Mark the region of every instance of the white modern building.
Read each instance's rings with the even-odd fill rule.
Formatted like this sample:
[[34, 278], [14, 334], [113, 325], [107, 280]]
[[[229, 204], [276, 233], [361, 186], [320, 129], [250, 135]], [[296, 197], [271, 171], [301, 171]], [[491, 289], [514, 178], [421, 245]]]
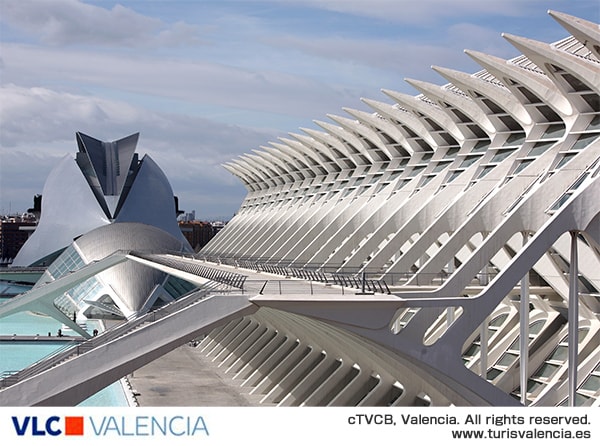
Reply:
[[[179, 229], [176, 219], [176, 199], [166, 176], [150, 156], [146, 155], [140, 159], [136, 150], [139, 134], [134, 134], [113, 142], [103, 142], [77, 131], [76, 138], [78, 149], [76, 157], [65, 155], [49, 175], [44, 186], [41, 217], [36, 229], [14, 259], [12, 267], [48, 266], [34, 286], [34, 290], [118, 251], [191, 252], [191, 247]], [[147, 266], [130, 262], [119, 265], [88, 278], [73, 288], [39, 299], [14, 299], [0, 310], [4, 316], [20, 311], [31, 310], [47, 314], [83, 336], [90, 337], [92, 332], [84, 326], [87, 319], [123, 319], [145, 313], [157, 302], [170, 301], [193, 288], [193, 286]]]
[[[568, 404], [569, 385], [578, 405], [600, 405], [600, 77], [600, 32], [597, 24], [553, 11], [549, 12], [572, 36], [551, 44], [511, 35], [503, 36], [523, 54], [510, 61], [473, 51], [466, 51], [483, 69], [473, 75], [440, 67], [432, 68], [449, 81], [445, 86], [407, 79], [421, 94], [412, 96], [385, 89], [386, 101], [363, 99], [370, 111], [344, 109], [345, 116], [329, 115], [330, 122], [314, 121], [322, 130], [302, 129], [228, 163], [225, 167], [243, 182], [249, 193], [235, 217], [199, 254], [209, 261], [349, 286], [388, 292], [408, 302], [375, 327], [353, 321], [353, 315], [319, 313], [318, 320], [304, 318], [312, 312], [298, 305], [286, 307], [304, 317], [263, 309], [235, 325], [213, 333], [205, 343], [208, 354], [236, 355], [223, 363], [224, 370], [245, 382], [266, 403], [298, 405], [356, 405], [473, 404], [468, 392], [494, 396], [486, 400], [504, 404], [501, 393], [527, 404], [550, 405]], [[241, 346], [253, 332], [258, 343], [284, 336], [290, 351], [287, 356], [273, 347]], [[239, 338], [225, 334], [237, 329]]]
[[43, 189], [41, 217], [37, 228], [13, 261], [12, 266], [48, 266], [76, 238], [96, 228], [114, 223], [131, 222], [143, 223], [158, 228], [187, 244], [178, 227], [176, 219], [176, 203], [171, 186], [165, 174], [149, 155], [145, 155], [140, 159], [136, 149], [139, 137], [139, 132], [113, 142], [104, 142], [77, 131], [76, 136], [78, 151], [75, 158], [71, 155], [65, 155], [49, 174]]
[[[302, 129], [225, 165], [249, 190], [236, 216], [194, 258], [170, 255], [180, 239], [167, 226], [144, 230], [150, 241], [159, 230], [161, 244], [141, 242], [129, 251], [112, 254], [98, 243], [120, 226], [95, 224], [71, 248], [91, 259], [71, 275], [61, 275], [11, 302], [11, 311], [37, 305], [60, 306], [62, 292], [94, 276], [119, 291], [133, 273], [120, 269], [133, 265], [160, 271], [198, 287], [152, 319], [144, 315], [157, 281], [151, 273], [135, 276], [145, 284], [133, 300], [101, 299], [88, 310], [92, 314], [115, 304], [129, 321], [118, 330], [87, 342], [86, 354], [58, 362], [0, 381], [0, 405], [73, 403], [189, 340], [198, 339], [197, 353], [207, 358], [244, 393], [261, 405], [308, 406], [600, 405], [600, 36], [599, 25], [551, 10], [550, 14], [571, 36], [550, 44], [510, 35], [503, 36], [523, 54], [509, 61], [474, 51], [465, 52], [483, 67], [474, 75], [434, 66], [449, 82], [443, 85], [407, 80], [421, 93], [415, 97], [385, 89], [386, 100], [363, 99], [368, 111], [345, 109], [345, 116], [329, 115], [329, 122], [315, 121], [321, 130]], [[91, 220], [107, 223], [131, 206], [144, 206], [133, 182], [125, 204], [113, 192], [127, 189], [128, 182], [106, 189], [101, 175], [89, 175], [86, 195], [97, 199]], [[115, 238], [131, 240], [128, 228]], [[92, 157], [84, 167], [99, 166]], [[74, 379], [64, 383], [65, 372]]]

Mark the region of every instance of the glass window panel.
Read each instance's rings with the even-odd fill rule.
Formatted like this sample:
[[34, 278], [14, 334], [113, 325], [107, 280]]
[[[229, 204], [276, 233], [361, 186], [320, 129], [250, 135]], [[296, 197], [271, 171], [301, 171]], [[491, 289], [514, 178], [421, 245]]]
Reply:
[[493, 319], [490, 323], [490, 325], [496, 327], [500, 327], [506, 320], [508, 316], [507, 314], [503, 314]]
[[542, 103], [541, 99], [532, 92], [527, 88], [519, 85], [518, 89], [527, 99], [531, 103], [535, 104], [536, 103]]
[[551, 210], [556, 210], [560, 208], [564, 203], [568, 201], [568, 200], [571, 196], [572, 195], [568, 193], [564, 195], [551, 207]]
[[544, 105], [539, 105], [538, 107], [537, 105], [537, 110], [546, 118], [548, 122], [560, 122], [561, 120], [560, 116], [552, 109], [548, 106]]
[[557, 138], [561, 137], [564, 134], [565, 128], [564, 124], [556, 124], [548, 126], [548, 127], [545, 131], [542, 136], [542, 139]]
[[509, 157], [514, 151], [514, 149], [507, 149], [509, 150], [504, 150], [498, 151], [494, 157], [492, 158], [491, 162], [499, 162]]
[[600, 96], [594, 93], [589, 93], [591, 94], [585, 94], [581, 95], [582, 99], [584, 99], [588, 104], [593, 111], [597, 111], [600, 110]]
[[434, 177], [435, 176], [425, 176], [421, 181], [420, 187], [424, 186], [430, 182]]
[[594, 375], [590, 375], [584, 382], [581, 386], [580, 389], [586, 390], [589, 391], [594, 392], [594, 393], [600, 390], [600, 376]]
[[522, 129], [521, 125], [511, 116], [501, 116], [497, 119], [500, 119], [505, 125], [509, 130], [517, 130]]
[[460, 149], [458, 147], [454, 147], [448, 149], [445, 155], [445, 157], [449, 157], [447, 158], [453, 157], [458, 153]]
[[529, 331], [530, 335], [533, 334], [538, 334], [543, 327], [545, 321], [541, 320], [533, 323], [529, 326]]
[[570, 188], [570, 190], [575, 190], [580, 187], [582, 183], [586, 180], [589, 173], [590, 172], [586, 172], [580, 177], [576, 180]]
[[523, 160], [515, 170], [514, 172], [515, 174], [520, 172], [524, 169], [530, 164], [531, 164], [532, 160], [525, 160], [524, 162]]
[[518, 356], [515, 354], [509, 353], [505, 353], [500, 359], [497, 364], [501, 366], [508, 367], [512, 364], [514, 363]]
[[537, 381], [530, 379], [529, 381], [528, 379], [527, 392], [530, 393], [531, 393], [540, 388], [543, 387], [543, 384]]
[[574, 90], [575, 91], [591, 91], [591, 88], [581, 80], [573, 75], [572, 74], [563, 72], [562, 75], [565, 80]]
[[480, 346], [477, 344], [472, 344], [465, 352], [465, 356], [475, 356], [480, 350]]
[[579, 137], [575, 143], [572, 148], [572, 150], [579, 150], [586, 147], [598, 137], [598, 133], [593, 133], [591, 134], [584, 134], [580, 136]]
[[417, 175], [425, 169], [425, 166], [417, 166], [410, 172], [409, 176], [413, 177]]
[[492, 114], [493, 113], [497, 114], [500, 113], [505, 113], [505, 110], [497, 104], [489, 99], [485, 97], [482, 101], [488, 108]]
[[549, 378], [559, 369], [558, 365], [548, 363], [544, 363], [536, 372], [535, 375], [540, 377]]
[[[588, 403], [589, 397], [576, 393], [575, 404], [575, 406], [583, 406], [583, 405]], [[562, 407], [567, 407], [569, 404], [569, 398], [566, 398], [561, 402], [559, 406]]]
[[438, 134], [440, 135], [439, 136], [443, 138], [445, 142], [449, 145], [458, 145], [458, 143], [455, 138], [448, 133], [446, 132], [442, 132]]
[[468, 123], [472, 122], [471, 118], [469, 118], [466, 114], [461, 111], [457, 109], [451, 109], [452, 113], [463, 123]]
[[447, 161], [445, 162], [441, 162], [436, 165], [433, 169], [432, 172], [436, 173], [441, 171], [447, 167], [451, 162]]
[[549, 148], [556, 143], [554, 141], [550, 141], [548, 142], [542, 142], [536, 143], [530, 151], [529, 150], [528, 156], [538, 156], [545, 152]]
[[595, 115], [590, 123], [587, 128], [587, 130], [596, 129], [600, 129], [600, 115]]
[[489, 139], [485, 139], [487, 140], [482, 140], [477, 142], [472, 150], [472, 152], [484, 152], [489, 146], [491, 142]]
[[461, 163], [460, 167], [466, 167], [470, 166], [476, 162], [481, 157], [475, 156], [469, 156], [471, 157], [466, 157], [462, 163]]
[[525, 140], [525, 133], [514, 133], [509, 136], [506, 141], [504, 145], [521, 145]]
[[548, 359], [557, 361], [562, 362], [566, 361], [568, 358], [568, 347], [566, 346], [558, 346], [554, 351], [549, 357]]
[[487, 373], [487, 379], [491, 381], [503, 373], [503, 371], [495, 368], [491, 368]]
[[468, 129], [478, 138], [485, 138], [488, 136], [486, 132], [481, 129], [482, 128], [477, 125], [467, 125]]
[[450, 177], [447, 181], [449, 183], [456, 179], [463, 171], [455, 171]]
[[427, 152], [424, 152], [421, 158], [421, 161], [430, 160], [433, 156], [433, 152], [429, 151], [425, 151]]
[[478, 177], [478, 178], [482, 178], [487, 175], [490, 171], [494, 169], [495, 166], [486, 166], [481, 172]]

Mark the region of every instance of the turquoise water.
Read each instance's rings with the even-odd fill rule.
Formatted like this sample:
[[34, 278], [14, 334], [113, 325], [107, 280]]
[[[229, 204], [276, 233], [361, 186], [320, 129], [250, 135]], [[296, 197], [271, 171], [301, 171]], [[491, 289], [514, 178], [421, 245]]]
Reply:
[[[60, 349], [65, 347], [69, 343], [58, 339], [54, 341], [4, 341], [0, 342], [0, 375], [4, 372], [20, 370]], [[49, 317], [29, 312], [22, 312], [0, 319], [0, 335], [41, 335], [46, 336], [50, 333], [55, 336], [58, 329], [62, 329], [64, 334], [73, 334], [65, 330], [60, 323]], [[80, 406], [128, 406], [128, 401], [120, 382], [116, 382], [81, 403]], [[8, 300], [0, 297], [0, 305]], [[91, 326], [96, 327], [95, 323]]]
[[8, 342], [4, 341], [0, 343], [0, 373], [11, 371], [17, 371], [26, 367], [36, 361], [49, 355], [59, 349], [70, 343], [62, 342], [28, 342], [22, 341]]
[[[49, 317], [29, 312], [22, 312], [5, 317], [0, 318], [0, 335], [11, 335], [15, 334], [20, 335], [42, 335], [46, 336], [49, 333], [56, 335], [57, 330], [61, 328], [62, 324]], [[0, 305], [10, 299], [1, 298], [0, 301]]]

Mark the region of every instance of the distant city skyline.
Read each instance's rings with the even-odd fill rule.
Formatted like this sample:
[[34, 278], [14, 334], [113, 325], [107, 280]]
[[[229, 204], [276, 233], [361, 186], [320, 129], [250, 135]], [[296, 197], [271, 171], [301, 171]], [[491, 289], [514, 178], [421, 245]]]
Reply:
[[381, 92], [381, 88], [417, 94], [403, 79], [410, 78], [441, 84], [447, 83], [429, 67], [434, 64], [471, 73], [481, 68], [460, 51], [468, 48], [508, 59], [520, 53], [500, 36], [504, 32], [552, 43], [568, 35], [546, 12], [549, 8], [597, 22], [600, 14], [597, 0], [508, 0], [497, 2], [455, 0], [449, 8], [447, 0], [399, 1], [202, 1], [120, 1], [32, 0], [16, 2], [0, 0], [1, 39], [0, 44], [0, 213], [21, 212], [33, 206], [33, 196], [41, 193], [47, 175], [63, 156], [76, 151], [75, 131], [81, 131], [109, 141], [140, 131], [139, 152], [150, 154], [165, 172], [182, 209], [204, 220], [229, 219], [237, 211], [247, 191], [221, 164], [304, 128], [319, 128], [312, 120], [328, 121], [327, 114], [346, 115], [341, 107], [371, 110], [359, 101], [361, 97], [390, 102]]

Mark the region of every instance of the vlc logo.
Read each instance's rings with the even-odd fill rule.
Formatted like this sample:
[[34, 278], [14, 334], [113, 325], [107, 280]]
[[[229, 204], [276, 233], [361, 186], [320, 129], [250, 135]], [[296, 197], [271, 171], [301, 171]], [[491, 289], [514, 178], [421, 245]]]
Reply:
[[60, 423], [61, 417], [57, 416], [50, 416], [45, 419], [35, 416], [25, 416], [20, 421], [19, 417], [12, 416], [12, 420], [15, 431], [18, 436], [25, 436], [29, 431], [31, 436], [56, 436], [63, 435], [80, 436], [84, 435], [84, 421], [83, 417], [64, 417], [64, 430], [62, 429], [63, 425]]

